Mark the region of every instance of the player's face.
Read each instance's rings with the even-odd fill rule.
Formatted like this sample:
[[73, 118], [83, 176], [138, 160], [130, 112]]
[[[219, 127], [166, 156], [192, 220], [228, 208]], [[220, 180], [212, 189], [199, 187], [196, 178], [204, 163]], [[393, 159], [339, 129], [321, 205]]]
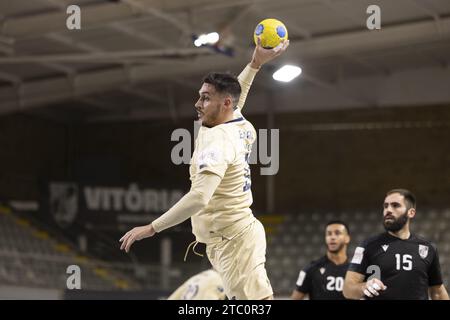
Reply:
[[336, 253], [343, 249], [349, 242], [349, 236], [344, 225], [340, 224], [331, 224], [327, 226], [325, 234], [325, 239], [328, 251], [334, 253]]
[[396, 193], [388, 195], [385, 199], [384, 203], [383, 218], [383, 225], [387, 231], [396, 232], [402, 229], [408, 221], [408, 209], [404, 198], [401, 194]]
[[223, 95], [218, 93], [213, 85], [204, 82], [199, 92], [199, 98], [195, 105], [196, 110], [198, 115], [198, 120], [201, 120], [203, 125], [211, 127], [216, 125], [220, 123], [220, 117], [221, 111], [223, 104], [224, 99]]

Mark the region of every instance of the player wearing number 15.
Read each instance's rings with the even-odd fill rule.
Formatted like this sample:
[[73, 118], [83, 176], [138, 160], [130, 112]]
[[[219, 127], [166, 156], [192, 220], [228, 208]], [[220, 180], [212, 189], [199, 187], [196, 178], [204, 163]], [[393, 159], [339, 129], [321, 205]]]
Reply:
[[[416, 213], [416, 198], [410, 191], [403, 189], [395, 189], [388, 192], [384, 201], [383, 224], [387, 232], [371, 238], [355, 249], [354, 255], [347, 272], [344, 284], [344, 296], [350, 299], [359, 299], [363, 298], [380, 299], [423, 300], [448, 300], [449, 296], [443, 284], [437, 248], [433, 243], [410, 233], [410, 222]], [[371, 279], [367, 280], [369, 275]]]

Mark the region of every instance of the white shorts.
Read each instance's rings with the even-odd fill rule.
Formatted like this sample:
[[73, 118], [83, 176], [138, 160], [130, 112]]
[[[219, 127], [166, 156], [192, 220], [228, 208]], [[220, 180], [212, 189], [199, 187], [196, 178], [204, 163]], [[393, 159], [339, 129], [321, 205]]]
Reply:
[[226, 295], [229, 299], [248, 300], [258, 300], [266, 298], [273, 295], [273, 291], [265, 269], [266, 240], [264, 228], [260, 221], [256, 220], [249, 225], [231, 239], [224, 238], [220, 242], [210, 243], [206, 245], [206, 252], [213, 267], [218, 271], [222, 278]]

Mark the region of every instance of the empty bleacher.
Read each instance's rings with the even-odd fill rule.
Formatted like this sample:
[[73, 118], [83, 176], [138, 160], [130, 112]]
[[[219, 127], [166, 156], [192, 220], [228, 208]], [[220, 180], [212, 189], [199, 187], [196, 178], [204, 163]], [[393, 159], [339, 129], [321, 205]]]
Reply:
[[[198, 272], [197, 267], [188, 263], [178, 266], [172, 266], [169, 271], [161, 266], [147, 266], [129, 263], [108, 263], [80, 253], [73, 245], [37, 226], [29, 220], [0, 207], [0, 262], [0, 286], [17, 286], [66, 290], [67, 272], [68, 265], [79, 265], [82, 271], [82, 289], [102, 291], [159, 289], [172, 290], [189, 276]], [[361, 212], [325, 213], [317, 212], [258, 217], [265, 225], [268, 241], [266, 266], [276, 297], [288, 297], [295, 286], [299, 271], [311, 262], [325, 254], [324, 232], [325, 224], [331, 220], [343, 220], [349, 225], [352, 240], [348, 252], [350, 259], [357, 244], [369, 237], [382, 231], [382, 212]], [[450, 233], [446, 231], [450, 225], [450, 209], [445, 210], [420, 210], [411, 224], [412, 231], [436, 243], [439, 251], [442, 272], [444, 277], [444, 282], [448, 287], [450, 276], [448, 265], [450, 261]], [[162, 281], [161, 274], [169, 272], [168, 281]]]
[[67, 280], [70, 275], [66, 272], [69, 265], [78, 265], [81, 270], [81, 283], [82, 289], [93, 290], [113, 290], [133, 288], [137, 286], [133, 281], [102, 262], [80, 254], [71, 244], [55, 237], [31, 224], [29, 220], [14, 214], [7, 207], [2, 207], [0, 211], [0, 285], [19, 286], [42, 288], [51, 288], [63, 290], [67, 288]]

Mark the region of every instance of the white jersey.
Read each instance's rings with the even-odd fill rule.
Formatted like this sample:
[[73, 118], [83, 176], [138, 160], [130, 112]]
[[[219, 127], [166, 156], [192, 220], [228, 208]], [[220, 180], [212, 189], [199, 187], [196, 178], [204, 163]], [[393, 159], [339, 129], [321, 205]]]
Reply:
[[242, 117], [241, 112], [254, 77], [258, 70], [247, 65], [238, 78], [242, 91], [232, 120], [211, 128], [201, 127], [195, 142], [195, 147], [190, 166], [190, 179], [194, 182], [198, 174], [205, 172], [217, 175], [221, 178], [221, 182], [215, 191], [207, 206], [197, 212], [182, 211], [183, 205], [177, 206], [184, 198], [167, 212], [152, 222], [154, 229], [159, 232], [179, 223], [189, 216], [191, 216], [193, 231], [198, 242], [209, 243], [216, 242], [224, 237], [229, 239], [256, 220], [250, 208], [252, 201], [250, 169], [248, 162], [253, 143], [256, 139], [256, 132], [252, 124]]
[[219, 274], [215, 270], [211, 269], [202, 272], [194, 276], [189, 279], [184, 283], [173, 293], [168, 297], [168, 300], [225, 300], [226, 296], [224, 291], [223, 282]]
[[250, 207], [253, 201], [251, 190], [251, 181], [250, 168], [248, 163], [252, 145], [256, 139], [256, 132], [252, 124], [241, 116], [225, 123], [210, 128], [202, 126], [199, 130], [198, 136], [195, 142], [195, 147], [190, 166], [190, 177], [192, 181], [198, 173], [207, 171], [220, 176], [222, 180], [207, 206], [202, 210], [191, 217], [193, 232], [198, 242], [209, 243], [215, 238], [223, 236], [229, 239], [255, 220]]

